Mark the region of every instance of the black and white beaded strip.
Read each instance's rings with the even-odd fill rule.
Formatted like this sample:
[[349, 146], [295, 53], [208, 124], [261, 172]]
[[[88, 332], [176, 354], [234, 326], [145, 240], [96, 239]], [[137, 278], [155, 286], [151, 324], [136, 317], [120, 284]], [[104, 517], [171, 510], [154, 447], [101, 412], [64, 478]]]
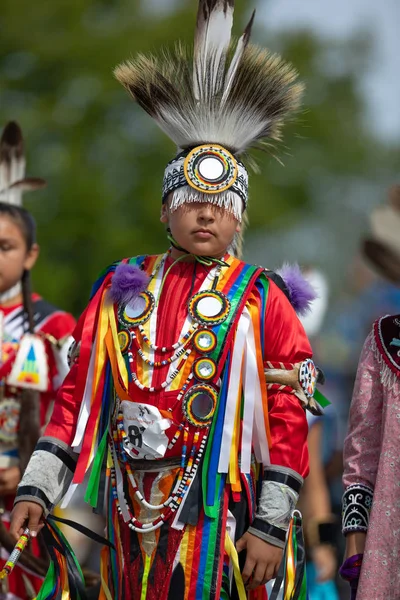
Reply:
[[367, 532], [369, 524], [369, 518], [373, 500], [373, 489], [363, 484], [352, 484], [344, 492], [342, 500], [342, 530], [343, 534], [354, 532]]

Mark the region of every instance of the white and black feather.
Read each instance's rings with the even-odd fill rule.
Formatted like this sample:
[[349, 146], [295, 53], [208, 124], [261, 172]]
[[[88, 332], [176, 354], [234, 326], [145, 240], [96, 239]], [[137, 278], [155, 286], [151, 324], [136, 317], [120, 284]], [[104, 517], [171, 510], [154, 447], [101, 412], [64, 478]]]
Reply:
[[115, 76], [127, 89], [140, 106], [153, 118], [179, 149], [187, 149], [206, 143], [220, 144], [236, 154], [240, 154], [252, 147], [270, 146], [272, 142], [280, 139], [282, 125], [285, 118], [298, 109], [302, 94], [303, 86], [297, 83], [297, 72], [279, 57], [266, 50], [249, 44], [254, 14], [237, 44], [231, 42], [234, 0], [200, 0], [193, 53], [178, 43], [173, 50], [164, 50], [161, 55], [139, 56], [116, 67]]
[[43, 179], [35, 178], [25, 177], [25, 168], [26, 164], [24, 152], [24, 143], [21, 129], [16, 122], [10, 121], [5, 127], [0, 140], [0, 201], [19, 206], [22, 206], [22, 196], [23, 192], [38, 189], [43, 187], [47, 184]]

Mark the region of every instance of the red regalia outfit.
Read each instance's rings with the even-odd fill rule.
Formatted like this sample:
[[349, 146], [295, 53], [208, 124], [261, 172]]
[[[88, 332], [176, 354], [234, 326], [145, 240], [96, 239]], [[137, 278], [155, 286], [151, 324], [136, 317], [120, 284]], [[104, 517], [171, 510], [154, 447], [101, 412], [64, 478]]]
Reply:
[[[144, 541], [118, 515], [117, 505], [112, 505], [109, 517], [109, 533], [118, 547], [118, 555], [121, 559], [117, 573], [113, 572], [108, 550], [104, 552], [103, 571], [108, 574], [111, 595], [132, 600], [142, 593], [142, 576], [147, 570], [146, 587], [148, 600], [166, 598], [178, 584], [178, 580], [171, 584], [171, 577], [177, 563], [182, 565], [182, 577], [185, 581], [186, 597], [195, 599], [198, 583], [206, 580], [209, 597], [215, 597], [222, 585], [224, 546], [228, 519], [236, 525], [236, 539], [254, 522], [256, 510], [257, 480], [261, 475], [252, 452], [249, 473], [239, 473], [238, 464], [234, 464], [229, 472], [230, 485], [222, 493], [218, 508], [219, 514], [214, 523], [199, 505], [199, 491], [190, 494], [186, 502], [189, 519], [197, 523], [175, 531], [167, 524], [151, 534]], [[274, 282], [270, 281], [268, 287], [268, 297], [265, 304], [255, 286], [247, 300], [248, 306], [254, 305], [257, 315], [260, 308], [265, 315], [265, 326], [263, 331], [264, 363], [298, 363], [311, 356], [311, 350], [303, 329], [289, 301]], [[270, 437], [270, 462], [289, 474], [296, 473], [302, 478], [307, 474], [308, 458], [305, 443], [307, 428], [304, 411], [297, 397], [290, 393], [271, 390], [268, 396], [268, 414], [262, 415], [268, 418]], [[174, 265], [165, 280], [157, 311], [155, 344], [161, 348], [173, 345], [187, 318], [187, 307], [190, 297], [198, 292], [211, 268], [197, 263], [179, 263]], [[175, 438], [182, 419], [182, 401], [176, 401], [199, 355], [193, 352], [169, 390], [161, 390], [152, 394], [145, 390], [140, 390], [132, 380], [128, 382], [128, 395], [138, 403], [155, 406], [161, 411], [170, 412], [173, 425], [167, 431], [168, 443]], [[45, 437], [60, 440], [67, 446], [71, 446], [75, 437], [79, 415], [79, 401], [74, 393], [79, 375], [79, 365], [75, 364], [71, 369], [60, 394], [50, 423], [44, 432]], [[146, 498], [167, 497], [179, 468], [184, 437], [182, 433], [175, 444], [166, 451], [163, 459], [173, 467], [165, 470], [161, 480], [159, 472], [140, 471], [141, 485]], [[150, 374], [150, 369], [135, 352], [136, 344], [133, 340], [125, 351], [133, 356], [132, 370], [143, 382]], [[231, 265], [225, 269], [222, 281], [223, 289], [235, 282], [235, 272], [241, 269], [244, 264], [228, 255], [225, 261]], [[167, 379], [170, 363], [152, 371], [151, 386], [158, 387]], [[142, 267], [150, 273], [153, 266], [163, 257], [146, 257]], [[87, 312], [80, 321], [76, 335], [78, 342], [90, 316]], [[134, 514], [149, 517], [140, 507], [140, 503], [133, 499]], [[191, 427], [188, 432], [187, 447], [192, 446], [195, 428]], [[235, 441], [236, 452], [240, 451], [241, 425], [236, 430], [238, 437]], [[154, 352], [154, 362], [163, 360], [163, 353]], [[212, 544], [204, 529], [212, 531]], [[171, 264], [169, 256], [164, 267], [166, 271]], [[159, 550], [162, 541], [165, 547], [162, 555]], [[231, 497], [230, 488], [233, 482], [234, 492]], [[283, 330], [289, 335], [276, 335]], [[131, 555], [130, 561], [122, 558]]]
[[[304, 596], [304, 548], [297, 517], [292, 518], [302, 482], [308, 470], [306, 407], [320, 412], [315, 386], [318, 374], [311, 360], [311, 349], [291, 302], [295, 296], [279, 276], [235, 258], [241, 241], [236, 238], [222, 259], [190, 255], [192, 260], [172, 262], [170, 254], [129, 258], [110, 266], [95, 284], [90, 303], [78, 323], [70, 373], [60, 391], [50, 423], [38, 445], [19, 488], [17, 499], [38, 502], [48, 515], [62, 497], [64, 507], [88, 474], [86, 500], [96, 509], [106, 505], [108, 546], [102, 552], [100, 599], [187, 600], [249, 597], [243, 586], [235, 543], [246, 531], [285, 550], [290, 576], [283, 571], [280, 580], [294, 599]], [[208, 202], [225, 209], [240, 221], [248, 200], [248, 173], [238, 156], [253, 144], [278, 138], [282, 118], [296, 107], [301, 89], [294, 82], [296, 73], [277, 59], [249, 45], [251, 22], [240, 40], [230, 67], [225, 65], [233, 16], [233, 0], [200, 0], [193, 63], [181, 48], [157, 62], [144, 57], [116, 68], [116, 76], [179, 147], [177, 156], [166, 166], [162, 196], [172, 212], [187, 202]], [[51, 599], [79, 583], [74, 574], [67, 582], [64, 573], [74, 560], [55, 549], [53, 566], [37, 600]], [[253, 598], [266, 598], [264, 587], [249, 594]], [[50, 517], [50, 527], [59, 547], [61, 541]]]

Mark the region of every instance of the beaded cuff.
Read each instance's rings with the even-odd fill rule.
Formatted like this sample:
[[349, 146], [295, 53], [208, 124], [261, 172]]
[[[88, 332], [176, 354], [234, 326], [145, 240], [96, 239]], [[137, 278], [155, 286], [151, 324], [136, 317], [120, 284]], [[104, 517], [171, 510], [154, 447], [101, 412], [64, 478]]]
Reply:
[[51, 511], [53, 507], [57, 505], [65, 494], [69, 487], [72, 480], [76, 464], [77, 456], [67, 445], [60, 441], [50, 437], [42, 437], [38, 442], [19, 485], [17, 491], [15, 502], [19, 502], [23, 500], [33, 501], [39, 503], [43, 508], [46, 514]]
[[283, 548], [285, 543], [286, 534], [293, 511], [297, 503], [298, 497], [303, 481], [302, 477], [297, 473], [291, 469], [280, 466], [270, 465], [265, 471], [263, 479], [256, 517], [248, 531], [272, 544]]
[[369, 517], [372, 505], [373, 497], [373, 489], [363, 484], [352, 484], [344, 492], [342, 500], [342, 531], [344, 535], [353, 532], [367, 532], [369, 523]]

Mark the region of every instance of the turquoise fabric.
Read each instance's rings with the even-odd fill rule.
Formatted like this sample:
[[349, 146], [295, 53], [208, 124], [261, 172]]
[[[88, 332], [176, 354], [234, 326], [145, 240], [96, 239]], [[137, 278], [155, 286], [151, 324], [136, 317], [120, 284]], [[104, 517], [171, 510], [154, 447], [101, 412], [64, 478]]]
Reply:
[[317, 574], [315, 567], [312, 563], [307, 563], [307, 582], [308, 588], [309, 600], [339, 600], [339, 596], [337, 591], [336, 586], [334, 581], [329, 581], [321, 583], [316, 581]]

